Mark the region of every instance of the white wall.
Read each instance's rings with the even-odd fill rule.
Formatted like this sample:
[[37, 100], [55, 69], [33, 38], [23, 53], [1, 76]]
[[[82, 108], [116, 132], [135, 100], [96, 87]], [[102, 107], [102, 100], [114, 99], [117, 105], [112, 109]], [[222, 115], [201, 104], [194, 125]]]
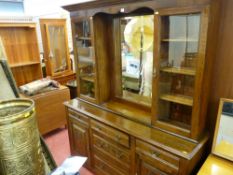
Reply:
[[72, 42], [71, 26], [70, 21], [69, 12], [60, 7], [64, 5], [65, 5], [78, 3], [87, 1], [89, 0], [24, 0], [24, 5], [25, 15], [29, 16], [33, 16], [36, 23], [37, 22], [38, 23], [37, 28], [38, 39], [40, 50], [40, 52], [43, 52], [42, 42], [40, 30], [39, 25], [39, 19], [42, 18], [66, 18], [67, 20], [67, 24], [68, 38], [70, 51], [73, 49]]

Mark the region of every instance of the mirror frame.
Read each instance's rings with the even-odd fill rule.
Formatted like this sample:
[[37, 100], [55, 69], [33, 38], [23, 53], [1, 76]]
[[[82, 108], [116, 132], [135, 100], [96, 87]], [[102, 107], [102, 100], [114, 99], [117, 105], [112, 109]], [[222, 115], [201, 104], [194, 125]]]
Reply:
[[221, 116], [222, 115], [222, 111], [224, 102], [229, 102], [233, 103], [233, 100], [231, 99], [221, 98], [220, 101], [219, 106], [218, 113], [216, 121], [214, 136], [212, 146], [212, 154], [216, 155], [223, 158], [227, 159], [231, 161], [233, 161], [233, 157], [228, 156], [220, 153], [221, 152], [217, 152], [215, 149], [216, 147], [216, 143], [218, 135], [219, 128]]

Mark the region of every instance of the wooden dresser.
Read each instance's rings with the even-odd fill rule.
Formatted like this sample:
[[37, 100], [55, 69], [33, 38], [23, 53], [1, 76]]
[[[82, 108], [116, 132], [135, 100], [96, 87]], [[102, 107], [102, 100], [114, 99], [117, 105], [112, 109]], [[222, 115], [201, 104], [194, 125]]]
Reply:
[[186, 140], [179, 137], [168, 134], [157, 129], [152, 128], [125, 118], [113, 112], [85, 102], [83, 100], [73, 99], [73, 100], [65, 103], [67, 112], [67, 116], [69, 131], [69, 136], [72, 155], [80, 155], [89, 157], [86, 166], [98, 174], [119, 174], [123, 175], [130, 174], [139, 174], [144, 175], [151, 174], [168, 174], [172, 175], [179, 174], [190, 174], [204, 152], [206, 143], [208, 139], [206, 136], [198, 143]]
[[69, 11], [71, 19], [74, 51], [77, 77], [77, 98], [65, 103], [67, 114], [70, 144], [72, 155], [80, 155], [88, 157], [87, 167], [98, 175], [173, 175], [177, 174], [182, 175], [194, 174], [198, 166], [205, 157], [207, 143], [209, 138], [206, 129], [206, 115], [209, 93], [209, 86], [211, 78], [211, 71], [217, 40], [214, 30], [218, 27], [218, 16], [219, 0], [202, 0], [198, 1], [170, 0], [99, 0], [65, 6], [63, 8]]

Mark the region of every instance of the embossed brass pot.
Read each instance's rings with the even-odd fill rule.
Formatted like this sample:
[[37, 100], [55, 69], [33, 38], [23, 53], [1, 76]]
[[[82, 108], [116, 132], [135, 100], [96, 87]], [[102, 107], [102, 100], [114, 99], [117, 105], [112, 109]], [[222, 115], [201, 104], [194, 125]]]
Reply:
[[0, 175], [44, 175], [44, 165], [42, 152], [39, 137], [39, 133], [36, 122], [35, 113], [34, 103], [32, 100], [24, 99], [13, 99], [15, 100], [4, 101], [0, 102]]

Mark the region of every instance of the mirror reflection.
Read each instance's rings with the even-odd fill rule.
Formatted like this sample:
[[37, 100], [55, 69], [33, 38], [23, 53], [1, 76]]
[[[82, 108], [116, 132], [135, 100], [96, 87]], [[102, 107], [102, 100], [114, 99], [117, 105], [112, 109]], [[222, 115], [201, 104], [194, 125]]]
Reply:
[[120, 19], [121, 29], [121, 53], [122, 75], [122, 98], [135, 102], [149, 106], [151, 105], [152, 83], [153, 58], [153, 47], [154, 25], [154, 19], [153, 15], [144, 15], [146, 16], [125, 17]]
[[62, 72], [68, 69], [67, 64], [66, 56], [65, 43], [65, 31], [63, 26], [49, 26], [48, 28], [49, 32], [49, 36], [50, 50], [49, 57], [51, 58], [52, 62], [53, 69], [54, 73]]
[[233, 102], [230, 102], [226, 101], [222, 103], [222, 112], [219, 117], [221, 118], [218, 120], [219, 124], [218, 128], [216, 128], [217, 130], [216, 142], [214, 152], [232, 160], [233, 160]]

